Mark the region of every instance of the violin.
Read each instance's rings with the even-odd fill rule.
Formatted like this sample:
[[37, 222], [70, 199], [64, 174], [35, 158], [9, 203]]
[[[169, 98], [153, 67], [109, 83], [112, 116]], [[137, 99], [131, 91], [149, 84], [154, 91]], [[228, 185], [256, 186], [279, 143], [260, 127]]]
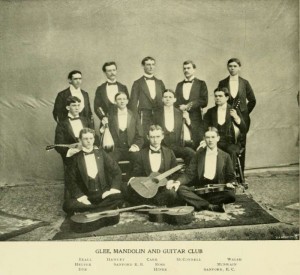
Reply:
[[181, 164], [183, 165], [178, 165], [175, 167], [161, 174], [157, 172], [155, 172], [151, 173], [149, 177], [136, 177], [132, 179], [129, 183], [134, 190], [141, 196], [145, 198], [150, 198], [154, 197], [157, 193], [158, 192], [158, 188], [167, 184], [167, 180], [166, 177], [167, 177], [172, 174], [181, 169], [185, 165]]
[[146, 213], [149, 217], [149, 221], [159, 223], [163, 223], [165, 222], [169, 224], [176, 225], [188, 224], [192, 222], [194, 218], [194, 207], [192, 206], [177, 206], [179, 207], [165, 208], [143, 209], [137, 210], [136, 212]]
[[151, 208], [154, 206], [144, 205], [139, 205], [141, 206], [137, 206], [119, 209], [92, 213], [77, 213], [70, 217], [70, 226], [71, 230], [77, 233], [85, 233], [94, 231], [107, 226], [114, 225], [118, 223], [119, 223], [120, 217], [120, 213], [123, 212], [134, 210], [142, 208]]
[[215, 192], [220, 192], [232, 189], [232, 188], [227, 187], [226, 184], [208, 184], [210, 185], [206, 185], [202, 188], [195, 188], [193, 191], [198, 195], [210, 193]]

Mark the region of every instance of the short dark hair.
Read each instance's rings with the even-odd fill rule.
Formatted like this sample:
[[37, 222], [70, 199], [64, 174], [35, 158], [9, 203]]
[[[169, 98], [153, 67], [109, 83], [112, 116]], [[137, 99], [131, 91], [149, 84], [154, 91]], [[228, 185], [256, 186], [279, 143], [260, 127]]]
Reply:
[[95, 138], [95, 131], [93, 129], [87, 128], [83, 128], [79, 133], [79, 139], [81, 139], [83, 134], [92, 133]]
[[82, 75], [82, 73], [78, 70], [75, 70], [71, 71], [68, 75], [68, 79], [71, 80], [72, 80], [72, 76], [75, 74], [79, 74]]
[[121, 95], [125, 95], [127, 99], [129, 99], [127, 94], [123, 92], [118, 92], [115, 96], [114, 98], [116, 102], [117, 97]]
[[174, 91], [170, 89], [166, 89], [163, 91], [163, 95], [168, 92], [172, 93], [176, 99], [176, 95]]
[[196, 69], [196, 64], [191, 60], [187, 60], [183, 62], [183, 66], [184, 65], [192, 64], [193, 68]]
[[156, 64], [156, 60], [152, 57], [148, 56], [144, 58], [143, 59], [141, 62], [141, 63], [144, 67], [146, 61], [151, 60], [155, 62]]
[[217, 128], [213, 127], [208, 127], [208, 128], [205, 132], [205, 133], [210, 131], [215, 132], [216, 132], [219, 137], [219, 132]]
[[235, 62], [240, 66], [241, 66], [241, 61], [237, 58], [232, 58], [228, 60], [227, 65], [227, 67], [230, 63]]
[[221, 87], [223, 88], [216, 88], [214, 91], [214, 95], [217, 91], [221, 91], [225, 93], [223, 94], [227, 97], [231, 96], [230, 95], [230, 92], [229, 91], [226, 87]]
[[81, 101], [78, 97], [74, 96], [69, 96], [66, 100], [66, 106], [70, 106], [71, 103], [74, 103], [79, 102], [80, 104]]
[[148, 133], [156, 130], [161, 130], [162, 134], [164, 134], [164, 132], [161, 126], [157, 125], [151, 125], [149, 128], [149, 129]]
[[109, 66], [114, 65], [116, 68], [117, 70], [117, 66], [116, 62], [112, 61], [108, 61], [110, 62], [105, 62], [102, 67], [102, 71], [105, 72], [106, 72], [106, 67]]

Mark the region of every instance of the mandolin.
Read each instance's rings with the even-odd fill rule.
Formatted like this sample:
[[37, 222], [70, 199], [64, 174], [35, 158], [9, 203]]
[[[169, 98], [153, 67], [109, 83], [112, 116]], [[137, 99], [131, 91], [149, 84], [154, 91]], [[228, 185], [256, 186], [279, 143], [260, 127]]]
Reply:
[[138, 210], [135, 212], [139, 212], [143, 213], [148, 214], [149, 218], [149, 221], [158, 223], [162, 223], [165, 222], [169, 224], [176, 225], [188, 224], [192, 222], [194, 218], [193, 211], [194, 213], [194, 207], [192, 206], [177, 206], [179, 207], [165, 208], [143, 209]]
[[[240, 135], [240, 129], [234, 124], [236, 123], [232, 123], [233, 124], [234, 134], [235, 142], [236, 144]], [[233, 109], [238, 110], [240, 103], [240, 99], [237, 99], [234, 103], [232, 107]]]
[[46, 150], [49, 151], [55, 148], [56, 147], [62, 147], [73, 148], [77, 148], [79, 147], [79, 143], [75, 143], [71, 144], [55, 144], [46, 146]]
[[92, 213], [77, 213], [70, 217], [70, 226], [71, 230], [77, 233], [85, 233], [94, 231], [107, 226], [114, 225], [118, 223], [120, 219], [120, 213], [123, 212], [130, 211], [143, 208], [153, 208], [153, 206], [145, 205], [139, 205], [141, 206], [137, 206], [131, 207], [118, 209]]
[[[101, 146], [108, 152], [110, 152], [114, 150], [114, 142], [111, 133], [109, 129], [108, 123], [107, 123], [102, 127], [104, 127], [104, 131], [101, 137]], [[98, 108], [98, 109], [102, 116], [107, 117], [101, 107]]]
[[140, 177], [132, 178], [129, 183], [134, 190], [140, 195], [145, 198], [150, 198], [154, 197], [157, 193], [159, 187], [167, 185], [167, 181], [166, 177], [167, 177], [174, 173], [183, 168], [183, 163], [182, 165], [178, 165], [175, 167], [161, 174], [157, 172], [155, 172], [151, 173], [149, 177]]

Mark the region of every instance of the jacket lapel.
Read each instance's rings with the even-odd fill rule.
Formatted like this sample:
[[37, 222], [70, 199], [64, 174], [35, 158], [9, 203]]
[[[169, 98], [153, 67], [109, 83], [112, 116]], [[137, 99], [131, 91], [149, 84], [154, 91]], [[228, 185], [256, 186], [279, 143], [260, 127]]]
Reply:
[[103, 157], [101, 156], [101, 152], [98, 150], [94, 150], [94, 152], [96, 160], [98, 171], [98, 176], [103, 190], [103, 184], [105, 183], [104, 172], [104, 168]]
[[129, 144], [132, 139], [133, 141], [135, 129], [135, 125], [132, 124], [133, 120], [131, 112], [128, 109], [127, 112], [127, 139], [129, 147], [131, 145]]
[[206, 154], [206, 149], [202, 150], [199, 154], [198, 165], [198, 171], [199, 179], [201, 179], [203, 177], [204, 173], [205, 158]]
[[148, 98], [152, 103], [153, 101], [153, 100], [150, 95], [150, 92], [148, 86], [144, 77], [141, 78], [141, 83], [142, 89], [144, 92], [144, 93]]
[[78, 156], [78, 160], [77, 158], [78, 163], [78, 167], [82, 178], [85, 185], [88, 187], [88, 177], [86, 165], [84, 158], [84, 155], [82, 151], [81, 151]]
[[142, 161], [144, 165], [146, 175], [147, 177], [150, 173], [151, 175], [152, 170], [151, 169], [149, 155], [149, 147], [147, 150], [143, 150], [142, 153]]
[[69, 118], [67, 121], [67, 130], [74, 140], [77, 140], [77, 138], [76, 138], [72, 127]]
[[222, 177], [223, 179], [223, 170], [222, 172], [224, 165], [224, 160], [219, 149], [218, 148], [217, 162], [216, 171], [217, 177], [219, 182], [222, 182], [223, 181]]

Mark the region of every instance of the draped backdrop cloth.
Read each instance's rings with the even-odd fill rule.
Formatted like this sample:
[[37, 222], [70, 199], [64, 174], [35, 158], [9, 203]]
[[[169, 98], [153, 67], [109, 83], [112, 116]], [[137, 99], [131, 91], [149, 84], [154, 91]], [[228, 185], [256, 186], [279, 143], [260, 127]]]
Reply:
[[[242, 64], [241, 76], [249, 81], [257, 97], [257, 104], [251, 116], [251, 127], [248, 135], [246, 168], [270, 167], [298, 163], [298, 105], [296, 96], [299, 89], [298, 78], [298, 41], [299, 5], [297, 0], [248, 0], [243, 1], [227, 0], [186, 0], [142, 1], [138, 0], [42, 1], [15, 1], [0, 1], [0, 44], [1, 64], [0, 83], [1, 87], [0, 108], [0, 184], [31, 180], [59, 180], [63, 178], [63, 166], [59, 155], [54, 151], [46, 152], [45, 146], [53, 143], [56, 124], [52, 117], [53, 104], [58, 92], [68, 87], [67, 74], [75, 68], [83, 72], [82, 89], [88, 92], [92, 106], [96, 88], [106, 80], [100, 68], [105, 61], [115, 60], [118, 65], [118, 80], [126, 85], [130, 91], [133, 81], [141, 77], [143, 72], [140, 63], [143, 57], [150, 55], [156, 58], [156, 76], [164, 81], [167, 88], [175, 89], [177, 83], [183, 80], [182, 65], [183, 60], [191, 59], [197, 64], [196, 77], [206, 81], [209, 93], [209, 107], [214, 106], [213, 91], [221, 80], [228, 76], [226, 65], [227, 60], [232, 57], [240, 57]], [[97, 130], [99, 123], [98, 118], [94, 115]]]

